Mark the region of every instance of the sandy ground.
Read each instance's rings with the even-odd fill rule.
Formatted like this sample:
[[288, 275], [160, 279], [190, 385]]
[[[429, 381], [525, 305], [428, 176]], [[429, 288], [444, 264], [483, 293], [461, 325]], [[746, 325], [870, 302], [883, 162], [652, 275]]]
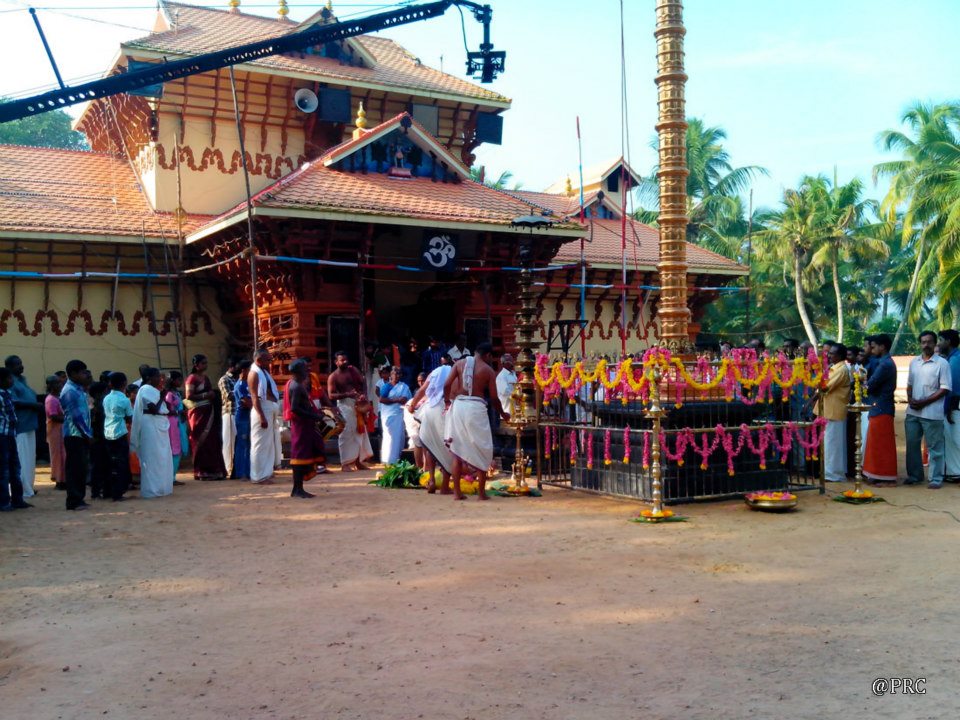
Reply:
[[[366, 486], [366, 477], [336, 473], [313, 485], [316, 500], [291, 500], [287, 483], [264, 489], [235, 482], [188, 483], [168, 499], [95, 504], [88, 513], [65, 513], [62, 495], [43, 480], [35, 509], [0, 516], [0, 716], [6, 720], [88, 718], [314, 718], [443, 719], [556, 718], [946, 718], [960, 713], [956, 554], [960, 523], [946, 514], [884, 504], [853, 508], [806, 491], [796, 514], [772, 515], [751, 512], [739, 501], [683, 507], [690, 522], [650, 527], [628, 522], [640, 505], [548, 488], [543, 498], [496, 498], [486, 503]], [[960, 518], [960, 487], [950, 486], [938, 492], [916, 487], [881, 491], [893, 502], [950, 510]], [[874, 677], [926, 677], [926, 695], [872, 696]]]

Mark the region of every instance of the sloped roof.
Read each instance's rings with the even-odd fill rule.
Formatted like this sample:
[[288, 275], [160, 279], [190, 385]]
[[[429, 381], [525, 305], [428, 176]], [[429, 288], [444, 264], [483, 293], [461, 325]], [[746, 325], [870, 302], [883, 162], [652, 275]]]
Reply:
[[[509, 194], [542, 209], [551, 211], [554, 217], [560, 219], [579, 215], [580, 207], [579, 191], [573, 195], [548, 193], [522, 190], [504, 190]], [[596, 199], [598, 194], [595, 190], [584, 194], [584, 208], [589, 207]]]
[[[510, 101], [500, 94], [422, 64], [393, 40], [368, 35], [352, 38], [350, 42], [362, 47], [365, 53], [376, 60], [374, 67], [354, 67], [342, 64], [338, 60], [314, 55], [294, 56], [280, 55], [254, 60], [250, 64], [264, 69], [309, 75], [332, 82], [353, 85], [362, 84], [393, 89], [397, 88], [427, 94], [445, 94], [506, 108]], [[295, 24], [261, 16], [171, 2], [162, 2], [163, 10], [173, 26], [170, 30], [158, 32], [124, 43], [123, 48], [128, 51], [140, 50], [187, 56], [220, 50], [256, 41], [274, 38], [302, 29]]]
[[[604, 161], [583, 169], [583, 187], [589, 187], [603, 180], [622, 164], [625, 165], [627, 173], [638, 183], [642, 178], [620, 157]], [[543, 191], [547, 194], [556, 194], [565, 193], [567, 178], [569, 177], [573, 187], [576, 191], [580, 187], [579, 172], [562, 176]]]
[[[162, 231], [168, 239], [176, 237], [177, 223], [173, 213], [154, 213], [133, 171], [125, 159], [106, 154], [61, 149], [0, 145], [0, 233], [34, 233], [46, 235], [74, 235], [92, 237], [139, 239], [143, 231], [148, 238], [159, 238]], [[186, 216], [183, 222], [184, 232], [190, 232], [210, 219], [205, 216]]]
[[[588, 223], [587, 241], [585, 247], [585, 258], [592, 266], [621, 266], [621, 219], [594, 219]], [[628, 270], [637, 267], [645, 269], [657, 267], [659, 248], [659, 233], [657, 229], [636, 221], [628, 220], [626, 225], [627, 233], [626, 254]], [[716, 253], [691, 243], [687, 243], [687, 262], [692, 270], [705, 270], [738, 275], [747, 273], [746, 267]], [[561, 247], [556, 257], [557, 262], [578, 262], [580, 257], [579, 243], [569, 243]]]

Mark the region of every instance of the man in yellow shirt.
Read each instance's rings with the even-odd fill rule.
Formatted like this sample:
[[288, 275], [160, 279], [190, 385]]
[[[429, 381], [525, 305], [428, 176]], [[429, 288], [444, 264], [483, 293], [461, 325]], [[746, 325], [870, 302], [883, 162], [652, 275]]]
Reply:
[[847, 349], [842, 343], [833, 343], [828, 355], [830, 366], [827, 386], [824, 391], [823, 416], [827, 421], [824, 438], [824, 471], [826, 481], [839, 482], [846, 480], [847, 459], [846, 454], [846, 427], [851, 381], [850, 372], [846, 363]]

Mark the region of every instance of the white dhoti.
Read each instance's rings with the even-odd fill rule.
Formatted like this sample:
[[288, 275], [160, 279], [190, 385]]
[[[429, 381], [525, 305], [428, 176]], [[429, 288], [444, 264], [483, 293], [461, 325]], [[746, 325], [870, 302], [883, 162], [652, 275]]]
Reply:
[[[953, 421], [952, 425], [946, 418], [944, 422], [945, 454], [945, 476], [960, 477], [960, 410], [954, 410], [950, 412], [950, 417]], [[26, 492], [26, 483], [23, 484]]]
[[422, 443], [420, 439], [420, 409], [415, 413], [411, 413], [404, 405], [403, 416], [404, 427], [408, 442], [407, 446], [410, 450], [417, 448], [422, 447]]
[[478, 397], [461, 395], [456, 398], [447, 414], [444, 435], [451, 453], [462, 461], [479, 471], [487, 472], [493, 460], [493, 443], [486, 402]]
[[36, 463], [36, 431], [30, 431], [16, 434], [16, 444], [21, 470], [21, 480], [23, 488], [23, 497], [28, 498], [34, 495], [34, 486]]
[[174, 473], [169, 433], [170, 424], [167, 415], [154, 415], [144, 414], [139, 427], [137, 452], [140, 464], [140, 493], [143, 498], [161, 497], [172, 494], [173, 488]]
[[274, 474], [274, 470], [277, 459], [275, 418], [279, 407], [279, 403], [261, 398], [260, 403], [267, 427], [261, 427], [261, 419], [256, 410], [251, 411], [250, 452], [250, 478], [253, 483], [259, 483], [268, 479]]
[[421, 420], [419, 437], [423, 447], [428, 450], [437, 462], [448, 472], [452, 472], [454, 458], [444, 441], [445, 420], [443, 402], [433, 406], [424, 405], [419, 411]]
[[869, 425], [869, 411], [863, 411], [861, 414], [860, 428], [861, 436], [861, 449], [862, 457], [866, 457], [867, 437]]
[[222, 413], [222, 420], [221, 432], [222, 442], [222, 454], [226, 471], [229, 478], [233, 473], [233, 463], [236, 435], [236, 422], [233, 413]]
[[825, 480], [833, 482], [838, 482], [846, 480], [847, 461], [846, 444], [846, 420], [828, 420], [824, 437], [824, 466]]
[[345, 425], [343, 430], [338, 437], [338, 447], [341, 465], [351, 464], [357, 461], [363, 462], [373, 456], [373, 452], [367, 432], [359, 433], [357, 429], [357, 416], [354, 399], [342, 399], [337, 401], [337, 407], [343, 417]]

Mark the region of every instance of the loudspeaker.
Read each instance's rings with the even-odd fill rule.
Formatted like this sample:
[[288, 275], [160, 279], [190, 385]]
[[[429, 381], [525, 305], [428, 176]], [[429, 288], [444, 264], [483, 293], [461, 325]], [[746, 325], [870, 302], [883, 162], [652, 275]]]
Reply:
[[492, 113], [478, 113], [475, 134], [475, 139], [479, 142], [485, 142], [493, 144], [502, 144], [503, 117], [501, 115]]
[[319, 101], [316, 94], [308, 88], [302, 88], [295, 93], [294, 100], [295, 106], [301, 111], [305, 113], [312, 113], [316, 111], [319, 106]]

